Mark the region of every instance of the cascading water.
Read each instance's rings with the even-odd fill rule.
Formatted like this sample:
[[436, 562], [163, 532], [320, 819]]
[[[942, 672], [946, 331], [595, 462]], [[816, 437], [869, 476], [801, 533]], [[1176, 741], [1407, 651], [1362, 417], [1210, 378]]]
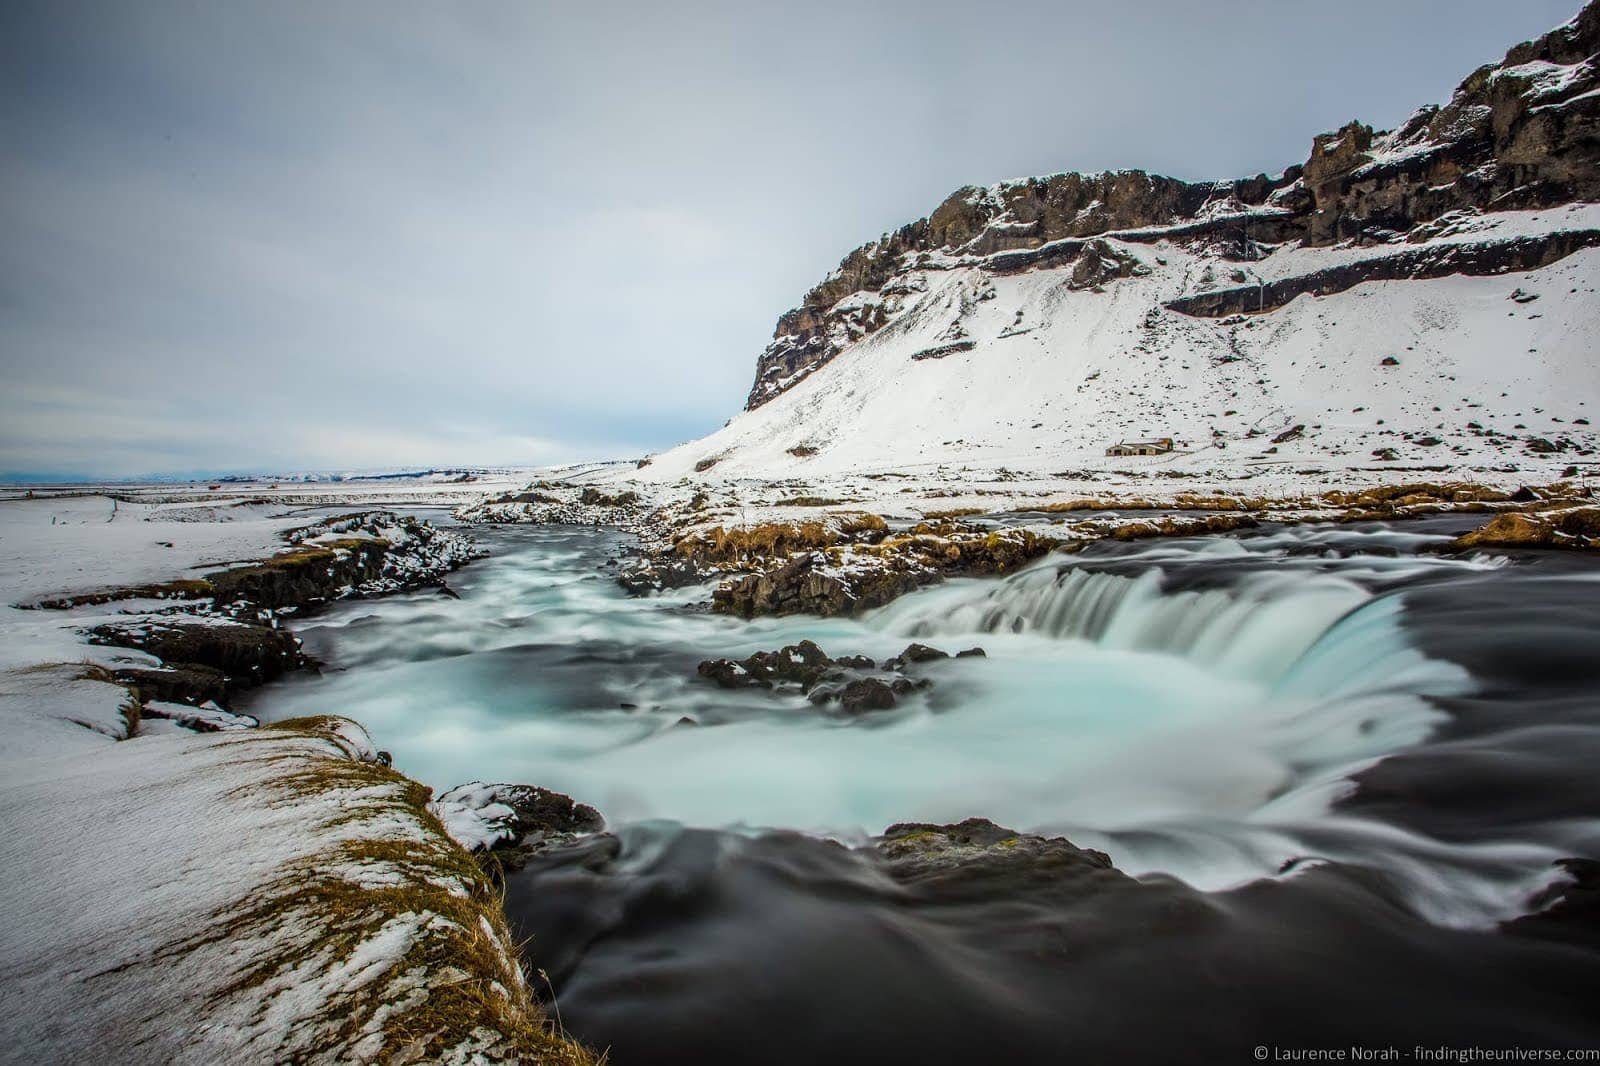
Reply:
[[[267, 717], [336, 711], [361, 719], [405, 771], [439, 788], [474, 779], [537, 783], [599, 806], [618, 835], [543, 857], [508, 878], [507, 907], [573, 1032], [623, 1061], [698, 1062], [760, 1058], [797, 1065], [835, 1056], [838, 1024], [873, 1061], [954, 1063], [994, 1058], [998, 1032], [1011, 1059], [1193, 1058], [1198, 1047], [1224, 1059], [1270, 1038], [1285, 1046], [1349, 1037], [1349, 1013], [1365, 1039], [1474, 1038], [1460, 1002], [1495, 1001], [1524, 1038], [1550, 1012], [1549, 1039], [1571, 1043], [1593, 1014], [1587, 997], [1548, 1011], [1591, 976], [1570, 948], [1485, 933], [1557, 876], [1553, 861], [1600, 850], [1600, 803], [1591, 778], [1600, 750], [1600, 619], [1593, 568], [1426, 556], [1445, 536], [1406, 528], [1298, 528], [1238, 538], [1105, 545], [997, 580], [952, 580], [856, 620], [783, 618], [741, 622], [690, 609], [704, 589], [630, 600], [604, 574], [623, 538], [597, 530], [505, 529], [484, 534], [496, 555], [456, 575], [457, 601], [424, 594], [342, 606], [299, 628], [328, 671], [268, 687], [250, 709]], [[930, 901], [887, 878], [873, 854], [837, 846], [904, 820], [948, 822], [974, 816], [1100, 848], [1142, 882], [1097, 895], [1039, 878], [997, 881], [988, 897]], [[916, 638], [951, 651], [980, 644], [988, 655], [917, 666], [932, 685], [891, 710], [856, 719], [824, 714], [795, 693], [718, 689], [695, 675], [696, 662], [805, 640], [883, 660]], [[1151, 1030], [1126, 1006], [1154, 1001], [1169, 1025]], [[1304, 1002], [1348, 1003], [1350, 1011], [1304, 1012]], [[1505, 1027], [1485, 1023], [1475, 1036], [1502, 1040]]]
[[[1308, 850], [1306, 827], [1324, 826], [1349, 777], [1381, 756], [1422, 742], [1441, 716], [1432, 701], [1469, 690], [1465, 670], [1417, 650], [1403, 628], [1404, 592], [1385, 591], [1429, 572], [1486, 570], [1486, 564], [1347, 553], [1289, 554], [1279, 539], [1248, 550], [1235, 540], [1157, 545], [1088, 563], [1049, 561], [1000, 580], [959, 580], [914, 594], [859, 620], [770, 619], [746, 624], [679, 609], [690, 598], [629, 600], [595, 568], [598, 534], [524, 530], [500, 535], [516, 548], [462, 574], [459, 602], [420, 597], [346, 607], [306, 630], [314, 651], [347, 670], [278, 687], [260, 710], [273, 717], [337, 706], [372, 726], [403, 768], [440, 787], [475, 778], [536, 782], [597, 804], [614, 823], [664, 819], [701, 827], [787, 827], [854, 838], [900, 820], [952, 821], [977, 814], [1023, 830], [1051, 830], [1104, 847], [1130, 870], [1163, 870], [1210, 888], [1272, 873]], [[988, 656], [922, 666], [933, 687], [891, 711], [858, 721], [824, 715], [797, 694], [715, 690], [693, 674], [697, 659], [767, 648], [812, 638], [831, 652], [890, 656], [915, 637], [954, 649], [981, 643]], [[1318, 854], [1345, 853], [1337, 841], [1319, 841]]]
[[1132, 578], [1051, 564], [1029, 570], [989, 586], [961, 584], [889, 608], [878, 620], [885, 627], [919, 637], [1000, 633], [1029, 633], [1090, 642], [1103, 648], [1177, 655], [1205, 665], [1225, 676], [1269, 681], [1282, 674], [1338, 619], [1371, 597], [1362, 587], [1336, 577], [1272, 572], [1250, 574], [1228, 589], [1164, 591], [1165, 572], [1155, 566]]

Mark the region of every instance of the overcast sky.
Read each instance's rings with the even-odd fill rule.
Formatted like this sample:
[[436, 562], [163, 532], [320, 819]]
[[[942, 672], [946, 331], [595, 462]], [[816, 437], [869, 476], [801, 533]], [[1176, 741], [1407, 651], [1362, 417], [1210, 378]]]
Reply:
[[700, 3], [78, 2], [0, 2], [0, 477], [538, 463], [643, 453], [709, 432], [740, 408], [776, 318], [854, 246], [928, 212], [954, 188], [1036, 173], [1140, 167], [1196, 180], [1274, 171], [1305, 158], [1312, 134], [1355, 118], [1390, 127], [1423, 102], [1441, 102], [1468, 71], [1574, 14], [1577, 0], [1000, 2]]

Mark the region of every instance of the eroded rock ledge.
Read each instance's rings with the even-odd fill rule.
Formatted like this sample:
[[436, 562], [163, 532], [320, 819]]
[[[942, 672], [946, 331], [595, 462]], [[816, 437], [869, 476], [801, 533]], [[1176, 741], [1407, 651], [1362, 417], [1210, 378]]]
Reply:
[[1581, 229], [1501, 240], [1426, 247], [1342, 265], [1261, 285], [1240, 286], [1185, 297], [1166, 303], [1169, 309], [1194, 316], [1215, 317], [1272, 310], [1302, 295], [1324, 296], [1343, 291], [1365, 282], [1385, 280], [1413, 280], [1456, 275], [1488, 275], [1536, 270], [1584, 248], [1600, 245], [1600, 229]]
[[263, 684], [306, 664], [297, 639], [277, 625], [280, 618], [313, 613], [340, 599], [380, 595], [423, 587], [443, 587], [446, 574], [483, 554], [470, 536], [383, 510], [332, 519], [285, 532], [288, 547], [280, 554], [261, 561], [161, 585], [144, 585], [47, 600], [33, 606], [51, 610], [138, 600], [176, 600], [170, 607], [95, 626], [85, 634], [92, 643], [142, 650], [162, 660], [159, 664], [119, 666], [115, 679], [136, 688], [140, 698], [191, 704], [222, 703], [242, 690]]

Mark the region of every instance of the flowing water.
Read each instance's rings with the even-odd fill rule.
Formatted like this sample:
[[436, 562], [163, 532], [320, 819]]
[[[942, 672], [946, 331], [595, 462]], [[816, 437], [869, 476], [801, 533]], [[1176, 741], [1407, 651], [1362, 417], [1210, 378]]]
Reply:
[[[1568, 557], [1459, 559], [1429, 553], [1455, 526], [1295, 528], [1237, 537], [1104, 545], [999, 579], [948, 581], [855, 620], [730, 620], [703, 611], [704, 589], [631, 599], [611, 578], [626, 537], [582, 528], [497, 527], [482, 534], [493, 555], [452, 578], [459, 600], [429, 592], [339, 606], [298, 630], [327, 670], [269, 687], [250, 709], [268, 719], [329, 710], [362, 720], [403, 771], [439, 788], [474, 779], [542, 784], [599, 807], [617, 833], [513, 876], [507, 902], [575, 1033], [627, 1061], [806, 1061], [841, 1056], [829, 1033], [877, 1061], [961, 1061], [996, 1050], [1047, 1058], [1086, 1048], [1184, 1057], [1172, 1025], [1209, 1034], [1218, 1053], [1296, 1034], [1441, 1038], [1462, 996], [1491, 996], [1531, 1034], [1579, 1044], [1600, 1032], [1586, 1012], [1560, 1006], [1566, 991], [1598, 975], [1591, 952], [1492, 931], [1558, 877], [1557, 861], [1600, 853], [1600, 792], [1590, 778], [1600, 746], [1600, 570]], [[894, 821], [957, 821], [972, 816], [1102, 849], [1143, 883], [1140, 895], [1094, 902], [1022, 889], [959, 905], [907, 895], [858, 844]], [[834, 654], [892, 655], [912, 640], [987, 654], [917, 667], [932, 684], [889, 711], [853, 719], [821, 712], [796, 693], [717, 689], [694, 673], [698, 660], [778, 647], [805, 638]], [[1348, 1002], [1297, 1031], [1291, 990]], [[1162, 1021], [1157, 1038], [1118, 994], [1144, 998]], [[1400, 1012], [1385, 997], [1421, 989], [1435, 1006]], [[1517, 1032], [1477, 1019], [1463, 1030], [1492, 1041]]]

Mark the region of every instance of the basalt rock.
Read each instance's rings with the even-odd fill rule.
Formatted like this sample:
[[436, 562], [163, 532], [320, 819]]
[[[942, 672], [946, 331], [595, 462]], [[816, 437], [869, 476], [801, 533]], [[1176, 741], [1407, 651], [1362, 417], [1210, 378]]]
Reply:
[[716, 571], [702, 566], [693, 559], [675, 555], [642, 555], [620, 570], [616, 576], [617, 583], [632, 595], [642, 595], [655, 591], [684, 587], [700, 583], [715, 575]]
[[883, 670], [903, 670], [907, 665], [941, 660], [950, 658], [949, 654], [939, 649], [920, 643], [912, 643], [896, 656], [884, 661]]
[[[142, 620], [135, 623], [106, 623], [89, 631], [90, 643], [133, 648], [155, 654], [178, 673], [164, 686], [157, 671], [138, 670], [142, 695], [181, 699], [191, 694], [213, 699], [268, 682], [303, 664], [299, 641], [285, 630], [259, 625], [225, 621], [193, 622]], [[217, 692], [214, 677], [220, 673], [222, 692]]]
[[808, 552], [793, 556], [768, 571], [735, 578], [713, 591], [713, 610], [749, 618], [759, 615], [806, 613], [827, 617], [851, 614], [855, 610], [858, 599], [850, 587], [838, 576], [825, 571], [826, 558], [820, 553]]
[[861, 678], [845, 685], [839, 696], [841, 707], [846, 713], [855, 715], [892, 708], [897, 703], [897, 694], [890, 684], [878, 678]]
[[698, 673], [724, 688], [769, 687], [779, 683], [793, 683], [807, 691], [829, 671], [846, 665], [841, 661], [832, 660], [815, 642], [805, 640], [775, 651], [754, 653], [741, 661], [718, 659], [702, 661], [698, 667]]
[[641, 498], [638, 492], [628, 490], [618, 494], [606, 494], [593, 487], [586, 487], [579, 496], [579, 503], [586, 506], [613, 508], [624, 508], [639, 505]]
[[227, 698], [230, 687], [228, 677], [220, 670], [196, 664], [142, 668], [120, 668], [113, 670], [113, 677], [117, 682], [135, 687], [141, 698], [196, 705], [209, 701], [222, 701]]
[[852, 546], [848, 553], [840, 552], [833, 563], [824, 552], [801, 552], [770, 564], [764, 571], [730, 579], [713, 592], [712, 609], [748, 618], [763, 615], [805, 613], [828, 617], [853, 614], [886, 604], [902, 594], [955, 575], [985, 575], [1007, 573], [1064, 545], [1065, 541], [1024, 530], [991, 531], [946, 522], [939, 533], [914, 533]]
[[1094, 892], [1131, 887], [1137, 883], [1115, 868], [1105, 853], [1076, 846], [1064, 838], [1019, 833], [980, 817], [953, 824], [903, 823], [891, 826], [874, 843], [892, 877], [923, 893], [952, 900], [1007, 899], [1042, 893], [1081, 897]]
[[470, 847], [486, 855], [490, 868], [516, 869], [532, 855], [572, 844], [579, 838], [605, 830], [605, 820], [596, 809], [555, 791], [528, 785], [471, 783], [446, 790], [433, 801], [432, 810], [457, 834], [463, 821], [471, 827]]
[[1149, 272], [1137, 258], [1119, 250], [1102, 240], [1091, 240], [1085, 244], [1078, 254], [1069, 275], [1068, 287], [1077, 290], [1098, 288], [1114, 280]]
[[243, 605], [255, 610], [308, 612], [340, 598], [440, 585], [446, 573], [484, 554], [469, 536], [384, 510], [340, 517], [287, 533], [291, 548], [257, 563], [208, 574], [205, 579], [218, 606]]
[[335, 543], [303, 546], [253, 565], [207, 575], [217, 604], [246, 601], [257, 607], [275, 609], [292, 606], [301, 608], [336, 598], [339, 590], [376, 579], [382, 574], [383, 559], [390, 546], [381, 540], [350, 538]]
[[697, 668], [698, 675], [715, 683], [719, 688], [730, 689], [757, 687], [772, 688], [772, 682], [756, 676], [740, 662], [730, 659], [722, 658], [701, 661]]
[[[1193, 316], [1220, 317], [1281, 307], [1301, 295], [1327, 296], [1366, 282], [1382, 280], [1410, 280], [1458, 275], [1488, 275], [1536, 270], [1584, 248], [1600, 245], [1600, 230], [1582, 229], [1540, 235], [1418, 249], [1349, 263], [1260, 285], [1248, 285], [1189, 296], [1166, 303], [1169, 309]], [[1399, 366], [1399, 360], [1392, 356], [1382, 359], [1382, 366]]]
[[[895, 707], [898, 697], [929, 685], [926, 679], [915, 680], [901, 676], [881, 676], [874, 661], [866, 655], [827, 656], [819, 646], [808, 640], [770, 652], [757, 652], [742, 660], [712, 659], [700, 662], [697, 673], [726, 689], [795, 687], [820, 708], [836, 703], [845, 714], [854, 715]], [[912, 645], [927, 654], [934, 651], [921, 645]], [[892, 666], [885, 664], [882, 672], [888, 673]]]

